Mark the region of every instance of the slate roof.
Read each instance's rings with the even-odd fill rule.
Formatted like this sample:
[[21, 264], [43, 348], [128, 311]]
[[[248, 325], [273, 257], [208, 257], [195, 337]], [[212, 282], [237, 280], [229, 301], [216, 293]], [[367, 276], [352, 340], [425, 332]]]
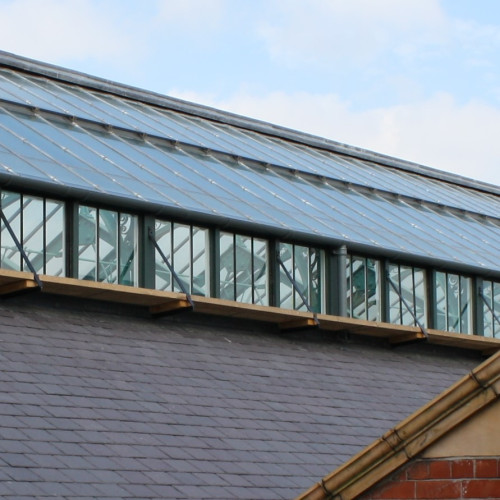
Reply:
[[264, 499], [293, 498], [362, 449], [476, 366], [479, 357], [460, 351], [442, 351], [429, 345], [416, 345], [393, 349], [361, 339], [345, 340], [309, 332], [289, 336], [278, 333], [271, 327], [234, 321], [228, 322], [186, 314], [152, 321], [131, 308], [101, 306], [94, 303], [32, 294], [0, 303], [0, 497], [18, 500], [32, 498], [85, 499], [151, 498]]

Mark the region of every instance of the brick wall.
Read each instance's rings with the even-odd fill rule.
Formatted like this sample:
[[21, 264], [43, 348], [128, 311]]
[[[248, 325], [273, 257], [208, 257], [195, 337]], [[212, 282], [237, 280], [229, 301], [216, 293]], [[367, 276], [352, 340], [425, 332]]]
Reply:
[[500, 458], [488, 458], [432, 459], [414, 460], [371, 489], [358, 499], [362, 500], [389, 499], [393, 500], [404, 499], [493, 499], [500, 500]]

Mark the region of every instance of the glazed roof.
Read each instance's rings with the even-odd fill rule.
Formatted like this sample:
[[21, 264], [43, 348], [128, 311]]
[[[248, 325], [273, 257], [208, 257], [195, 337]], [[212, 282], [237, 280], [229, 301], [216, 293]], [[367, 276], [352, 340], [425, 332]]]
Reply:
[[500, 188], [327, 140], [170, 98], [0, 52], [0, 179], [5, 185], [29, 187], [57, 195], [107, 203], [200, 222], [224, 223], [230, 227], [330, 245], [345, 243], [351, 250], [410, 258], [472, 270], [500, 272]]

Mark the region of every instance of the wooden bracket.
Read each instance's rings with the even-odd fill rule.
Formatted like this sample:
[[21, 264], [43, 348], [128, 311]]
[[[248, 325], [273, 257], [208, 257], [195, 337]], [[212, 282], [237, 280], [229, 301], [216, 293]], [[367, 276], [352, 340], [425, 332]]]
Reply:
[[0, 296], [3, 298], [7, 298], [16, 295], [40, 289], [39, 285], [35, 281], [28, 279], [21, 279], [4, 284], [0, 286]]
[[281, 332], [288, 332], [303, 329], [319, 328], [319, 322], [314, 318], [299, 318], [279, 323], [279, 327]]
[[414, 332], [406, 333], [390, 337], [389, 340], [390, 345], [395, 346], [407, 345], [413, 343], [422, 341], [427, 339], [426, 335], [422, 332], [418, 331], [419, 332]]
[[184, 311], [193, 309], [193, 305], [190, 301], [183, 299], [174, 300], [155, 305], [149, 307], [150, 314], [156, 317], [166, 315], [173, 314]]

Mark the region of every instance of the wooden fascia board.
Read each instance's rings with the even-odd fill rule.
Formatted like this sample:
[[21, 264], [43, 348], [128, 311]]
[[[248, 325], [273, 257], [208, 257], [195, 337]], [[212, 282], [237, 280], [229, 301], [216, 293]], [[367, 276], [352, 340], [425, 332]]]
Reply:
[[354, 499], [428, 447], [451, 430], [500, 397], [500, 352], [487, 360], [443, 393], [396, 426], [382, 437], [366, 448], [341, 467], [324, 478], [296, 499], [298, 500], [323, 500], [332, 499], [347, 500]]
[[[319, 327], [322, 331], [337, 332], [348, 332], [354, 335], [361, 335], [384, 339], [393, 345], [417, 341], [427, 341], [431, 343], [468, 349], [491, 353], [500, 349], [500, 339], [487, 338], [475, 335], [467, 335], [428, 329], [427, 336], [417, 327], [401, 325], [322, 314], [315, 315], [306, 311], [298, 311], [276, 307], [248, 304], [228, 300], [192, 295], [191, 299], [196, 312], [235, 318], [261, 321], [276, 324], [283, 332], [292, 328], [304, 328]], [[178, 310], [189, 309], [187, 297], [183, 293], [172, 292], [70, 278], [40, 275], [43, 285], [42, 292], [91, 299], [148, 307], [153, 316]], [[32, 273], [0, 269], [0, 297], [3, 290], [6, 295], [13, 291], [20, 291], [36, 288], [37, 284]]]

